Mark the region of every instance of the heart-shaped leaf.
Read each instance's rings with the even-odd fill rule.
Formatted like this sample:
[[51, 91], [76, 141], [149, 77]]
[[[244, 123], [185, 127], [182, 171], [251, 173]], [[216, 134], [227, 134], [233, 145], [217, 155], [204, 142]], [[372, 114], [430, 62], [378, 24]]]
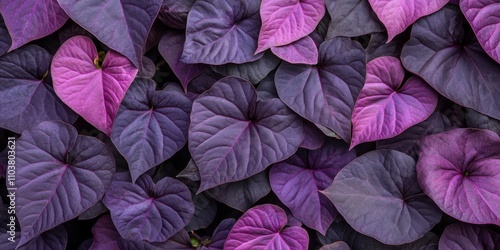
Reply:
[[287, 45], [308, 35], [312, 32], [322, 19], [325, 13], [325, 5], [324, 0], [262, 0], [260, 8], [260, 14], [262, 21], [262, 26], [260, 30], [258, 42], [258, 47], [254, 54], [256, 54], [272, 47]]
[[188, 17], [186, 29], [186, 40], [183, 53], [180, 60], [184, 63], [203, 63], [215, 65], [220, 65], [228, 63], [243, 63], [258, 60], [263, 54], [254, 55], [254, 52], [257, 47], [258, 32], [261, 22], [259, 15], [259, 8], [260, 0], [246, 1], [222, 0], [199, 0], [193, 5]]
[[470, 24], [479, 42], [484, 49], [494, 60], [500, 64], [500, 37], [498, 34], [500, 31], [500, 3], [496, 0], [484, 0], [480, 1], [474, 0], [460, 0], [460, 7], [467, 20]]
[[313, 65], [318, 63], [318, 50], [314, 41], [310, 36], [305, 36], [305, 37], [286, 45], [275, 47], [271, 47], [271, 51], [280, 58], [290, 63], [295, 64], [308, 64]]
[[412, 0], [368, 0], [373, 10], [386, 28], [388, 33], [388, 43], [398, 34], [401, 33], [405, 30], [417, 20], [422, 17], [433, 13], [439, 10], [448, 3], [448, 0], [428, 0], [424, 1]]
[[500, 175], [500, 138], [493, 131], [476, 129], [455, 129], [450, 131], [423, 137], [417, 166], [418, 180], [425, 193], [446, 213], [462, 221], [477, 224], [493, 224], [500, 225], [500, 210], [495, 208], [500, 202], [500, 190], [498, 186]]
[[240, 78], [228, 77], [216, 82], [213, 87], [199, 96], [194, 102], [191, 117], [191, 122], [189, 130], [189, 149], [194, 161], [199, 168], [201, 180], [200, 192], [228, 182], [232, 182], [245, 179], [262, 171], [273, 163], [286, 159], [295, 152], [304, 138], [302, 120], [276, 98], [264, 101], [257, 100], [257, 94], [252, 84]]
[[410, 77], [403, 86], [402, 82], [406, 73], [398, 58], [392, 57], [380, 57], [367, 63], [366, 82], [357, 100], [353, 111], [352, 118], [353, 129], [350, 149], [363, 142], [373, 141], [390, 138], [400, 134], [410, 127], [425, 120], [432, 114], [436, 107], [438, 98], [437, 93], [421, 79], [417, 77]]
[[266, 204], [251, 208], [241, 216], [231, 230], [224, 245], [224, 250], [277, 249], [288, 249], [305, 250], [308, 248], [309, 238], [307, 232], [302, 228], [297, 226], [285, 227], [287, 223], [287, 217], [285, 211], [276, 205]]
[[83, 1], [77, 0], [57, 0], [59, 4], [69, 16], [74, 21], [84, 28], [92, 33], [97, 39], [105, 44], [113, 50], [127, 57], [133, 64], [136, 68], [140, 68], [141, 62], [149, 32], [158, 13], [162, 4], [163, 0], [143, 0], [139, 1], [133, 0], [118, 0], [112, 1], [90, 0]]
[[202, 250], [222, 250], [224, 249], [224, 245], [230, 231], [233, 227], [236, 221], [236, 220], [232, 218], [228, 218], [228, 219], [223, 220], [217, 227], [214, 231], [210, 242], [208, 246], [204, 246], [200, 249]]
[[284, 62], [278, 68], [275, 78], [276, 87], [280, 98], [284, 103], [298, 114], [312, 122], [317, 123], [332, 130], [346, 141], [350, 141], [351, 135], [351, 116], [354, 105], [360, 91], [365, 81], [365, 52], [360, 44], [344, 37], [339, 37], [323, 42], [319, 48], [319, 64], [314, 66], [304, 65], [296, 65]]
[[68, 123], [72, 123], [76, 120], [78, 116], [59, 100], [50, 86], [47, 76], [52, 57], [47, 51], [35, 45], [28, 45], [0, 57], [0, 127], [19, 133], [37, 125], [44, 121], [53, 120], [59, 120]]
[[337, 140], [327, 140], [319, 150], [311, 151], [301, 149], [294, 155], [282, 162], [276, 163], [270, 170], [269, 175], [271, 186], [274, 192], [278, 197], [290, 210], [294, 217], [298, 219], [307, 226], [324, 234], [330, 225], [334, 220], [338, 213], [332, 203], [323, 193], [319, 192], [330, 186], [334, 178], [339, 171], [356, 157], [355, 151], [348, 151], [348, 147], [343, 141]]
[[191, 109], [191, 101], [181, 92], [173, 90], [164, 90], [156, 91], [156, 83], [150, 79], [137, 78], [133, 83], [122, 102], [114, 122], [111, 137], [113, 143], [119, 151], [127, 160], [132, 177], [134, 183], [140, 175], [164, 161], [168, 159], [185, 145], [187, 141], [189, 122], [189, 116]]
[[68, 238], [67, 232], [64, 226], [61, 225], [43, 233], [25, 245], [16, 249], [23, 250], [28, 250], [32, 249], [43, 250], [64, 250], [67, 248]]
[[6, 26], [12, 39], [12, 44], [9, 50], [10, 52], [34, 40], [44, 37], [60, 29], [69, 18], [59, 5], [56, 0], [17, 0], [15, 1], [2, 1], [0, 4], [0, 12], [3, 17]]
[[112, 125], [121, 102], [138, 71], [130, 62], [128, 59], [114, 51], [109, 50], [104, 59], [102, 53], [98, 54], [95, 46], [90, 38], [82, 36], [76, 36], [63, 43], [55, 55], [51, 67], [54, 89], [59, 98], [77, 113], [94, 126], [105, 133], [109, 136], [111, 133]]
[[21, 246], [42, 233], [76, 217], [101, 199], [105, 193], [115, 169], [114, 159], [111, 152], [104, 143], [92, 137], [78, 135], [77, 130], [71, 126], [62, 122], [46, 121], [31, 129], [24, 131], [22, 135], [17, 141], [16, 173], [17, 197], [17, 203], [18, 207], [17, 214], [22, 231], [21, 239], [18, 246]]
[[440, 221], [442, 213], [429, 197], [425, 196], [418, 185], [414, 159], [403, 153], [391, 150], [377, 150], [365, 154], [357, 158], [340, 171], [335, 178], [332, 185], [323, 192], [332, 201], [339, 212], [356, 231], [374, 238], [385, 244], [398, 245], [415, 241], [421, 237]]
[[130, 240], [145, 240], [151, 242], [163, 242], [181, 230], [189, 221], [193, 215], [194, 209], [190, 191], [183, 183], [175, 179], [169, 177], [165, 177], [155, 184], [149, 175], [142, 175], [133, 185], [129, 173], [123, 172], [115, 175], [107, 192], [103, 200], [104, 204], [110, 209], [112, 219], [118, 231], [123, 238]]
[[93, 241], [90, 249], [95, 250], [118, 250], [118, 238], [120, 238], [120, 235], [117, 230], [113, 223], [110, 215], [105, 215], [100, 217], [96, 224], [92, 227]]
[[315, 150], [320, 148], [324, 143], [325, 139], [325, 134], [314, 124], [306, 120], [304, 120], [304, 132], [305, 136], [304, 139], [299, 147], [311, 150]]
[[327, 40], [339, 36], [355, 37], [376, 32], [380, 32], [384, 31], [384, 28], [371, 8], [370, 3], [366, 0], [328, 0], [330, 1], [325, 1], [328, 12], [331, 16], [331, 20], [328, 29]]
[[497, 249], [500, 244], [500, 235], [484, 226], [471, 225], [465, 223], [457, 222], [446, 227], [439, 241], [439, 249], [442, 250], [470, 249]]
[[[443, 7], [441, 11], [417, 21], [412, 28], [411, 39], [404, 45], [401, 57], [402, 62], [406, 69], [418, 75], [441, 94], [459, 105], [474, 109], [496, 119], [500, 119], [500, 85], [496, 83], [500, 76], [500, 65], [489, 57], [480, 46], [473, 34], [467, 26], [459, 11]], [[474, 93], [475, 98], [471, 98], [471, 93]]]

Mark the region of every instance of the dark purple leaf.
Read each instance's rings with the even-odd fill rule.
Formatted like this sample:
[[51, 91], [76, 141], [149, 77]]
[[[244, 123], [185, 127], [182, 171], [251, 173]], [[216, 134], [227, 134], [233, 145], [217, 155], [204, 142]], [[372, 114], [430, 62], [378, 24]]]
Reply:
[[270, 52], [266, 52], [261, 58], [255, 61], [241, 64], [235, 64], [215, 65], [211, 68], [216, 72], [225, 76], [233, 76], [242, 78], [247, 80], [254, 84], [257, 84], [261, 81], [273, 70], [278, 66], [281, 60]]
[[185, 40], [185, 35], [179, 31], [168, 30], [162, 37], [158, 46], [158, 49], [160, 53], [180, 81], [185, 91], [187, 91], [187, 87], [190, 81], [204, 72], [207, 68], [207, 66], [202, 64], [187, 64], [180, 61], [181, 56], [183, 52]]
[[320, 149], [313, 151], [301, 149], [294, 155], [282, 162], [276, 163], [271, 169], [269, 175], [271, 186], [273, 191], [278, 197], [291, 211], [293, 215], [308, 227], [316, 230], [325, 235], [327, 229], [334, 220], [338, 213], [330, 200], [321, 192], [332, 184], [333, 180], [339, 171], [356, 157], [355, 151], [348, 151], [348, 146], [344, 141], [330, 139], [324, 143]]
[[339, 36], [355, 37], [376, 32], [380, 32], [385, 31], [384, 27], [375, 14], [367, 0], [331, 0], [325, 1], [329, 13], [331, 17], [331, 21], [328, 29], [327, 40]]
[[87, 220], [95, 218], [108, 211], [108, 210], [101, 201], [98, 201], [98, 202], [88, 209], [79, 215], [78, 220]]
[[314, 65], [318, 63], [318, 50], [314, 41], [310, 36], [305, 36], [305, 37], [286, 45], [274, 47], [271, 47], [271, 51], [277, 56], [282, 59], [290, 63], [295, 64], [305, 64]]
[[169, 158], [186, 144], [189, 124], [189, 116], [191, 109], [191, 101], [181, 92], [170, 90], [164, 90], [156, 91], [156, 84], [152, 79], [136, 78], [123, 100], [118, 111], [113, 125], [111, 137], [113, 143], [128, 162], [133, 181], [135, 182], [137, 178], [150, 169], [158, 165]]
[[351, 135], [351, 114], [356, 100], [365, 80], [365, 53], [360, 44], [347, 38], [339, 37], [324, 42], [319, 48], [319, 64], [314, 66], [304, 65], [296, 65], [284, 62], [280, 66], [276, 73], [276, 87], [281, 100], [297, 113], [310, 121], [324, 126], [334, 131], [345, 141], [350, 141]]
[[322, 192], [332, 201], [339, 212], [356, 231], [372, 237], [386, 244], [397, 245], [412, 242], [422, 237], [441, 220], [441, 212], [431, 199], [423, 194], [417, 182], [417, 174], [415, 168], [415, 160], [406, 154], [391, 150], [377, 150], [365, 154], [357, 158], [340, 171], [335, 178], [332, 185]]
[[93, 42], [90, 38], [83, 36], [76, 36], [64, 42], [56, 53], [52, 62], [51, 69], [54, 85], [54, 89], [60, 99], [92, 125], [109, 136], [111, 133], [112, 125], [121, 102], [138, 71], [130, 62], [129, 60], [118, 53], [111, 50], [104, 56], [101, 52], [99, 55]]
[[203, 63], [215, 65], [220, 65], [228, 63], [243, 63], [258, 60], [263, 54], [254, 55], [257, 45], [258, 34], [261, 23], [259, 12], [260, 0], [248, 1], [220, 0], [198, 0], [192, 7], [187, 19], [186, 36], [186, 40], [183, 53], [180, 60], [184, 63]]
[[149, 58], [144, 56], [142, 59], [142, 66], [138, 72], [137, 75], [137, 77], [148, 78], [153, 78], [156, 72], [156, 66], [153, 61]]
[[478, 41], [484, 49], [496, 62], [500, 64], [500, 35], [498, 35], [500, 31], [500, 6], [498, 0], [483, 0], [479, 1], [475, 0], [460, 0], [460, 7], [465, 17], [470, 24], [476, 36]]
[[477, 129], [455, 129], [445, 132], [428, 136], [422, 139], [420, 154], [417, 166], [418, 180], [424, 192], [447, 214], [464, 222], [479, 224], [493, 224], [500, 225], [500, 210], [495, 208], [500, 205], [500, 190], [498, 186], [500, 174], [500, 138], [493, 131]]
[[467, 126], [467, 127], [474, 128], [487, 129], [492, 131], [500, 135], [500, 120], [494, 119], [488, 116], [482, 114], [472, 109], [466, 109], [465, 112], [465, 122]]
[[224, 250], [224, 245], [230, 231], [233, 227], [236, 221], [236, 220], [232, 218], [228, 218], [228, 219], [223, 220], [214, 231], [210, 242], [207, 246], [202, 247], [201, 250]]
[[116, 229], [111, 219], [111, 215], [105, 215], [100, 218], [92, 228], [93, 240], [92, 244], [90, 248], [92, 250], [118, 250], [118, 238], [120, 238], [120, 235]]
[[349, 245], [346, 243], [342, 241], [338, 241], [327, 245], [322, 246], [319, 250], [350, 250]]
[[425, 82], [418, 77], [412, 76], [403, 84], [405, 73], [404, 69], [399, 59], [394, 57], [379, 57], [367, 63], [366, 82], [356, 102], [352, 116], [352, 138], [350, 147], [351, 149], [360, 143], [390, 138], [398, 135], [410, 127], [427, 119], [433, 112], [437, 106], [438, 96], [436, 92]]
[[497, 249], [500, 245], [500, 235], [484, 226], [473, 225], [460, 222], [457, 222], [446, 227], [439, 241], [439, 249], [442, 250], [470, 249], [482, 250]]
[[279, 99], [272, 99], [264, 101], [257, 100], [257, 94], [251, 83], [240, 78], [228, 77], [217, 82], [212, 88], [201, 95], [194, 101], [189, 132], [189, 150], [200, 172], [201, 183], [199, 192], [226, 183], [245, 179], [262, 171], [273, 163], [286, 159], [295, 152], [304, 138], [302, 120], [282, 103]]
[[307, 233], [302, 227], [285, 227], [287, 220], [286, 214], [283, 209], [275, 205], [267, 204], [258, 206], [249, 210], [240, 217], [231, 230], [224, 245], [224, 250], [271, 249], [284, 249], [305, 250], [308, 248], [309, 238]]
[[279, 98], [277, 92], [275, 84], [275, 71], [272, 71], [260, 82], [256, 89], [258, 95], [258, 99], [261, 100], [266, 100], [274, 98]]
[[12, 51], [34, 40], [42, 38], [56, 31], [63, 26], [68, 19], [68, 17], [58, 4], [56, 0], [18, 0], [14, 1], [2, 1], [0, 4], [0, 12], [3, 17], [6, 26], [12, 39], [12, 45], [8, 51]]
[[183, 229], [171, 237], [166, 241], [161, 243], [154, 243], [151, 245], [155, 246], [160, 249], [187, 250], [193, 250], [193, 247], [191, 243], [191, 239], [187, 231]]
[[209, 227], [214, 220], [216, 216], [217, 210], [217, 205], [214, 200], [208, 197], [203, 193], [199, 194], [193, 195], [193, 202], [195, 209], [193, 216], [189, 222], [184, 229], [187, 231], [194, 231], [200, 229]]
[[60, 29], [57, 32], [60, 44], [62, 44], [71, 38], [80, 35], [90, 37], [90, 38], [95, 39], [92, 34], [83, 28], [81, 26], [70, 20]]
[[111, 180], [115, 167], [114, 160], [110, 151], [104, 144], [95, 138], [79, 135], [76, 129], [69, 125], [61, 122], [46, 121], [31, 129], [24, 131], [21, 137], [17, 140], [16, 175], [18, 216], [20, 225], [23, 231], [19, 245], [23, 245], [40, 234], [76, 217], [92, 206], [102, 198]]
[[47, 51], [35, 45], [27, 45], [4, 56], [0, 57], [0, 127], [8, 129], [17, 133], [21, 133], [25, 130], [35, 126], [44, 121], [53, 120], [60, 120], [68, 123], [72, 123], [77, 119], [77, 115], [73, 112], [57, 98], [53, 90], [47, 77], [49, 67], [52, 57]]
[[68, 236], [66, 230], [63, 225], [54, 228], [50, 230], [43, 233], [26, 244], [16, 249], [23, 250], [29, 250], [33, 249], [40, 250], [65, 250], [67, 246], [68, 240]]
[[158, 15], [158, 19], [162, 21], [162, 22], [170, 27], [178, 29], [185, 29], [187, 21], [188, 14], [196, 0], [164, 0]]
[[130, 240], [146, 240], [150, 242], [163, 242], [181, 230], [189, 221], [192, 217], [194, 212], [194, 207], [192, 201], [191, 194], [186, 186], [181, 182], [175, 179], [169, 177], [165, 177], [155, 184], [149, 175], [142, 175], [133, 185], [129, 173], [123, 172], [115, 175], [107, 192], [103, 200], [104, 204], [110, 209], [112, 219], [118, 231], [123, 238]]
[[70, 17], [74, 21], [84, 28], [89, 31], [98, 39], [105, 44], [111, 49], [127, 57], [134, 64], [136, 68], [140, 68], [146, 42], [150, 30], [162, 4], [162, 0], [143, 0], [139, 1], [131, 0], [120, 0], [112, 1], [90, 0], [83, 1], [77, 0], [57, 0], [59, 4]]
[[193, 182], [200, 181], [200, 177], [198, 168], [192, 159], [188, 162], [188, 163], [186, 167], [175, 177], [180, 178], [184, 178]]
[[5, 23], [2, 16], [0, 14], [0, 56], [6, 53], [9, 49], [11, 47], [12, 41], [10, 37], [10, 35], [5, 25]]
[[134, 240], [136, 239], [131, 240], [122, 238], [119, 238], [118, 241], [118, 246], [120, 250], [156, 250], [156, 248], [152, 245], [141, 240]]
[[391, 56], [395, 57], [400, 58], [401, 52], [404, 44], [409, 40], [410, 36], [410, 29], [396, 36], [391, 42], [387, 43], [387, 33], [372, 33], [371, 38], [368, 45], [366, 49], [367, 59], [368, 62], [378, 57], [387, 56]]
[[192, 80], [188, 86], [187, 91], [187, 96], [193, 101], [201, 94], [212, 87], [219, 79], [224, 78], [221, 75], [211, 70], [209, 70], [209, 71], [202, 74]]
[[405, 68], [421, 77], [442, 95], [460, 105], [474, 109], [493, 118], [500, 119], [500, 86], [497, 81], [500, 77], [500, 65], [490, 58], [481, 47], [463, 18], [457, 10], [445, 8], [430, 16], [421, 19], [413, 25], [411, 39], [404, 45], [401, 57]]
[[315, 150], [320, 148], [323, 144], [325, 140], [325, 135], [317, 126], [310, 122], [304, 119], [304, 132], [305, 136], [304, 139], [299, 147], [311, 150]]
[[153, 24], [149, 32], [144, 49], [145, 51], [149, 51], [154, 47], [159, 44], [160, 40], [167, 28], [162, 22], [157, 19]]

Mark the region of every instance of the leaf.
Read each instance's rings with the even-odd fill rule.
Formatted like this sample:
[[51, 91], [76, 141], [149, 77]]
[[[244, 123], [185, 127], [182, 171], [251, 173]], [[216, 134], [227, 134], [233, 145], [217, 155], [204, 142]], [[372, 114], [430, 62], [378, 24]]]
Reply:
[[32, 249], [43, 250], [62, 250], [66, 249], [68, 241], [68, 236], [65, 227], [61, 225], [43, 233], [31, 241], [27, 244], [17, 249], [20, 250], [28, 250]]
[[470, 128], [476, 128], [487, 129], [492, 131], [500, 135], [500, 121], [487, 116], [480, 113], [472, 109], [466, 109], [465, 112], [465, 118], [466, 126]]
[[170, 27], [178, 29], [185, 29], [187, 21], [188, 14], [194, 4], [197, 0], [184, 0], [180, 1], [176, 0], [164, 0], [160, 10], [158, 14], [158, 19], [162, 21], [162, 22]]
[[195, 209], [194, 215], [184, 229], [187, 231], [193, 231], [198, 230], [203, 228], [207, 228], [211, 225], [214, 220], [216, 216], [217, 210], [217, 206], [216, 202], [212, 199], [208, 197], [203, 193], [193, 195], [193, 202]]
[[398, 245], [414, 241], [422, 237], [441, 220], [441, 212], [428, 196], [424, 195], [417, 182], [417, 174], [415, 168], [415, 160], [406, 154], [391, 150], [375, 150], [367, 153], [357, 158], [340, 171], [335, 178], [332, 185], [323, 192], [333, 203], [339, 212], [356, 231], [376, 239], [385, 244]]
[[262, 0], [260, 8], [260, 14], [262, 22], [258, 39], [258, 47], [254, 54], [256, 54], [272, 47], [287, 45], [308, 35], [315, 29], [325, 14], [325, 4], [323, 0], [273, 0]]
[[6, 26], [5, 27], [5, 22], [2, 16], [0, 14], [0, 56], [4, 54], [8, 51], [11, 46], [12, 42], [12, 40]]
[[171, 90], [164, 90], [156, 91], [156, 84], [153, 80], [137, 78], [131, 86], [121, 104], [115, 119], [112, 130], [111, 138], [120, 153], [124, 156], [128, 163], [133, 183], [144, 173], [168, 159], [183, 147], [187, 142], [189, 122], [189, 116], [191, 109], [191, 102], [183, 93]]
[[500, 161], [500, 138], [493, 131], [476, 129], [456, 129], [429, 136], [423, 138], [417, 166], [418, 180], [424, 192], [447, 214], [464, 222], [476, 224], [493, 224], [500, 225], [500, 210], [495, 208], [500, 201], [500, 190], [498, 186], [500, 179], [500, 169], [498, 165]]
[[328, 228], [338, 214], [332, 203], [321, 191], [327, 188], [332, 183], [334, 178], [339, 171], [350, 162], [356, 158], [355, 151], [348, 151], [348, 147], [344, 142], [337, 140], [327, 140], [320, 149], [313, 151], [299, 149], [296, 154], [284, 161], [274, 164], [269, 173], [270, 182], [273, 191], [283, 203], [286, 206], [290, 209], [294, 217], [298, 219], [308, 227], [325, 234]]
[[276, 205], [268, 204], [254, 207], [246, 212], [240, 217], [231, 230], [224, 245], [224, 250], [269, 249], [273, 249], [277, 248], [286, 249], [306, 250], [308, 246], [309, 240], [308, 234], [303, 228], [295, 226], [289, 227], [285, 227], [287, 220], [285, 211]]
[[418, 75], [441, 94], [459, 105], [474, 109], [493, 118], [500, 119], [500, 99], [496, 98], [500, 95], [500, 86], [497, 79], [500, 79], [500, 65], [489, 57], [480, 46], [458, 11], [445, 8], [440, 11], [418, 21], [413, 25], [411, 39], [404, 45], [401, 57], [402, 62], [406, 69]]
[[123, 172], [115, 175], [107, 192], [103, 199], [104, 204], [109, 208], [113, 222], [121, 236], [128, 240], [135, 240], [139, 241], [144, 240], [151, 242], [163, 242], [181, 230], [189, 221], [192, 217], [194, 212], [194, 207], [192, 201], [191, 194], [186, 186], [182, 182], [166, 176], [155, 184], [149, 175], [143, 175], [133, 184], [128, 172]]
[[319, 250], [350, 250], [349, 246], [345, 242], [341, 241], [339, 241], [326, 245], [322, 246]]
[[263, 54], [253, 55], [257, 45], [258, 31], [261, 24], [259, 13], [259, 6], [260, 0], [252, 1], [212, 0], [201, 0], [196, 1], [188, 15], [186, 30], [186, 40], [183, 53], [180, 60], [184, 63], [202, 63], [216, 65], [220, 65], [228, 63], [243, 63], [258, 60]]
[[153, 61], [149, 58], [145, 56], [142, 59], [142, 66], [140, 70], [138, 71], [137, 76], [137, 77], [148, 78], [153, 78], [156, 72], [156, 66]]
[[376, 58], [384, 56], [391, 56], [395, 57], [400, 58], [401, 52], [404, 45], [410, 38], [411, 29], [407, 29], [406, 31], [398, 35], [389, 42], [387, 42], [387, 33], [372, 33], [369, 43], [366, 48], [367, 60], [368, 62]]
[[105, 144], [95, 138], [79, 135], [76, 129], [65, 123], [53, 121], [46, 121], [31, 129], [24, 131], [22, 135], [17, 141], [16, 174], [18, 217], [22, 232], [21, 238], [18, 246], [21, 246], [42, 233], [76, 217], [99, 201], [103, 196], [111, 180], [115, 167], [113, 156]]
[[193, 250], [193, 245], [192, 247], [191, 239], [187, 231], [183, 229], [181, 231], [169, 238], [166, 242], [158, 243], [154, 243], [153, 245], [160, 249], [166, 249], [185, 250]]
[[228, 182], [232, 182], [245, 179], [262, 171], [273, 163], [286, 159], [296, 151], [304, 136], [302, 120], [290, 110], [278, 99], [272, 99], [264, 101], [257, 100], [257, 94], [251, 83], [240, 78], [228, 77], [219, 81], [210, 89], [199, 96], [194, 102], [191, 117], [188, 142], [189, 150], [195, 163], [199, 168], [201, 180], [200, 192]]
[[347, 38], [340, 37], [323, 42], [319, 48], [319, 64], [314, 66], [304, 65], [296, 65], [283, 62], [278, 68], [275, 79], [276, 87], [280, 98], [284, 103], [298, 114], [310, 121], [324, 126], [332, 130], [346, 141], [350, 141], [351, 135], [351, 114], [356, 100], [365, 80], [365, 53], [360, 44]]
[[190, 81], [201, 74], [207, 69], [207, 65], [197, 64], [186, 64], [180, 61], [181, 55], [182, 55], [185, 41], [185, 36], [182, 32], [168, 30], [163, 35], [158, 46], [158, 49], [160, 53], [180, 81], [185, 91], [187, 91], [187, 87]]
[[373, 10], [386, 28], [388, 33], [388, 43], [398, 34], [401, 33], [405, 30], [417, 20], [422, 17], [433, 13], [439, 10], [448, 3], [448, 0], [431, 0], [423, 1], [411, 0], [407, 1], [403, 0], [368, 0]]
[[304, 119], [304, 133], [305, 135], [304, 139], [299, 147], [311, 150], [315, 150], [320, 148], [323, 144], [325, 140], [325, 134], [316, 126], [312, 123]]
[[367, 63], [367, 71], [365, 84], [355, 104], [352, 116], [353, 132], [352, 131], [351, 149], [360, 143], [390, 138], [398, 135], [410, 127], [427, 119], [433, 112], [437, 105], [438, 96], [436, 92], [418, 77], [413, 76], [408, 79], [403, 86], [402, 82], [404, 78], [405, 72], [398, 58], [392, 57], [379, 57]]
[[[102, 214], [106, 213], [108, 210], [101, 201], [98, 201], [98, 202], [88, 209], [79, 215], [78, 220], [88, 220], [93, 219], [100, 216]], [[115, 163], [117, 162], [115, 159]]]
[[444, 231], [439, 241], [439, 249], [445, 250], [466, 249], [496, 249], [500, 244], [500, 235], [484, 226], [472, 225], [460, 222], [458, 222], [447, 226]]
[[120, 104], [126, 92], [136, 75], [138, 71], [130, 62], [129, 60], [116, 52], [111, 50], [107, 53], [104, 59], [98, 53], [94, 44], [90, 38], [82, 36], [76, 36], [63, 43], [53, 58], [51, 67], [54, 89], [61, 100], [91, 124], [109, 136], [111, 133], [112, 125]]
[[478, 41], [484, 49], [485, 52], [493, 58], [496, 62], [500, 64], [500, 36], [497, 35], [500, 31], [500, 22], [499, 20], [500, 6], [497, 0], [486, 0], [480, 1], [464, 0], [460, 2], [460, 7], [465, 17], [470, 24], [476, 36]]
[[200, 249], [202, 250], [223, 250], [224, 245], [230, 231], [233, 227], [236, 221], [235, 219], [231, 218], [227, 218], [222, 221], [217, 227], [214, 231], [210, 242], [205, 248], [205, 246]]
[[73, 112], [62, 102], [57, 98], [53, 90], [50, 86], [50, 78], [46, 77], [52, 57], [47, 51], [35, 45], [27, 45], [23, 47], [0, 57], [0, 127], [13, 131], [20, 134], [25, 130], [33, 127], [44, 121], [53, 120], [59, 120], [68, 123], [72, 123], [79, 117]]
[[286, 45], [274, 47], [271, 47], [271, 51], [280, 58], [290, 63], [295, 64], [308, 64], [313, 65], [318, 63], [318, 50], [314, 41], [310, 36], [305, 36], [305, 37]]
[[140, 68], [148, 34], [159, 11], [163, 0], [144, 0], [140, 1], [130, 0], [117, 0], [113, 1], [91, 0], [82, 1], [76, 0], [57, 0], [62, 9], [66, 12], [71, 19], [94, 35], [97, 39], [105, 44], [111, 49], [127, 57], [133, 64], [136, 68]]
[[0, 4], [0, 12], [3, 17], [6, 26], [9, 31], [12, 42], [9, 52], [14, 50], [30, 42], [44, 37], [56, 31], [63, 26], [68, 19], [68, 17], [58, 4], [56, 0], [18, 0], [14, 1], [3, 1]]
[[384, 27], [375, 14], [367, 0], [328, 0], [330, 1], [325, 1], [328, 12], [330, 14], [331, 18], [330, 24], [328, 28], [327, 39], [328, 40], [338, 36], [355, 37], [376, 32], [380, 32], [385, 31]]
[[233, 76], [242, 78], [247, 80], [254, 84], [257, 84], [261, 81], [273, 70], [278, 66], [281, 60], [270, 52], [266, 52], [261, 58], [255, 61], [241, 64], [233, 64], [217, 65], [213, 65], [212, 68], [215, 72], [219, 73], [225, 76]]
[[92, 244], [90, 248], [92, 250], [119, 250], [118, 243], [118, 238], [120, 238], [120, 235], [116, 229], [111, 219], [111, 215], [105, 215], [101, 217], [92, 228], [93, 240]]

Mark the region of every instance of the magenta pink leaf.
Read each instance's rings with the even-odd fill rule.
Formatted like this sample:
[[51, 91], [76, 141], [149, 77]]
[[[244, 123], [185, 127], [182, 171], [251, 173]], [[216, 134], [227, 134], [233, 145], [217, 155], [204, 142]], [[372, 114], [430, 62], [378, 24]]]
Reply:
[[500, 190], [497, 186], [500, 182], [500, 138], [493, 131], [477, 129], [456, 129], [424, 137], [421, 143], [421, 148], [417, 165], [417, 175], [419, 183], [423, 190], [444, 212], [453, 217], [464, 222], [476, 224], [493, 224], [500, 225]]
[[58, 30], [69, 18], [59, 5], [56, 0], [17, 0], [13, 1], [0, 1], [0, 12], [3, 17], [8, 30], [12, 39], [12, 44], [9, 51], [16, 49], [26, 44], [31, 41], [44, 37]]
[[296, 41], [286, 45], [275, 47], [271, 47], [271, 51], [280, 58], [290, 63], [299, 64], [308, 64], [313, 65], [318, 63], [318, 49], [314, 41], [310, 36], [306, 36]]
[[91, 124], [109, 136], [111, 133], [112, 125], [120, 104], [138, 71], [127, 58], [114, 51], [110, 50], [103, 59], [99, 55], [94, 44], [90, 38], [82, 36], [76, 36], [63, 43], [55, 55], [51, 67], [54, 89], [56, 93], [62, 101]]
[[481, 226], [468, 224], [460, 222], [458, 222], [447, 226], [444, 231], [439, 241], [439, 250], [446, 250], [469, 249], [482, 249], [480, 250], [497, 249], [500, 245], [500, 235], [496, 232], [490, 229], [486, 226]]
[[310, 34], [317, 26], [325, 14], [325, 5], [324, 0], [263, 0], [261, 4], [260, 15], [261, 13], [262, 25], [260, 31], [258, 43], [258, 47], [255, 53], [256, 54], [272, 47], [287, 45]]
[[387, 42], [389, 42], [398, 34], [405, 30], [417, 20], [422, 17], [433, 13], [437, 11], [447, 4], [449, 0], [428, 0], [424, 1], [414, 0], [368, 0], [372, 8], [386, 28], [388, 33], [388, 38]]
[[224, 246], [224, 250], [253, 250], [282, 249], [305, 250], [308, 248], [309, 238], [307, 232], [302, 228], [297, 226], [285, 227], [287, 223], [287, 216], [284, 210], [275, 205], [266, 204], [258, 206], [252, 208], [242, 215], [230, 231]]
[[500, 4], [498, 0], [484, 0], [480, 1], [476, 0], [460, 0], [460, 7], [467, 20], [470, 24], [479, 42], [484, 49], [496, 62], [500, 63], [500, 19]]
[[352, 116], [353, 130], [351, 144], [351, 148], [361, 143], [375, 140], [391, 138], [401, 133], [410, 127], [428, 118], [433, 112], [437, 105], [438, 94], [422, 80], [414, 76], [409, 78], [405, 84], [401, 86], [405, 74], [404, 69], [398, 58], [392, 57], [381, 57], [370, 61], [367, 65], [367, 74], [365, 84], [356, 102]]

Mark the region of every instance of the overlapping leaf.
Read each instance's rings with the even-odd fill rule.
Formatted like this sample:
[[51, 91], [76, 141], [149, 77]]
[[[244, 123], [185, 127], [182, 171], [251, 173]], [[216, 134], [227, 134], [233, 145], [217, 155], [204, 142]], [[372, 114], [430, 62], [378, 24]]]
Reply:
[[469, 249], [496, 249], [500, 244], [500, 235], [484, 226], [472, 225], [464, 223], [458, 222], [446, 227], [439, 241], [439, 249], [442, 250]]
[[214, 231], [210, 242], [208, 246], [204, 246], [200, 249], [202, 250], [223, 250], [226, 239], [227, 238], [230, 231], [234, 225], [236, 221], [232, 218], [228, 218], [228, 219], [223, 220], [217, 227]]
[[185, 29], [187, 21], [188, 14], [194, 4], [197, 0], [181, 0], [183, 1], [175, 0], [164, 0], [160, 10], [158, 14], [158, 19], [170, 27], [178, 29]]
[[318, 50], [314, 41], [310, 36], [305, 36], [305, 37], [286, 45], [274, 47], [271, 47], [271, 51], [280, 58], [290, 63], [295, 64], [308, 64], [313, 65], [318, 63]]
[[118, 239], [120, 235], [117, 230], [112, 221], [110, 215], [105, 215], [100, 218], [92, 228], [93, 240], [92, 244], [90, 249], [95, 250], [118, 250]]
[[17, 249], [22, 250], [28, 250], [32, 249], [43, 250], [65, 250], [67, 246], [68, 240], [67, 230], [61, 225], [57, 227], [43, 233], [25, 245]]
[[330, 1], [325, 1], [327, 9], [331, 17], [331, 20], [328, 28], [327, 39], [330, 39], [339, 36], [355, 37], [376, 32], [380, 32], [384, 31], [384, 28], [371, 8], [370, 3], [366, 0], [328, 0]]
[[247, 80], [253, 83], [253, 84], [257, 84], [263, 80], [268, 74], [278, 66], [281, 60], [270, 52], [266, 52], [261, 58], [255, 61], [241, 64], [235, 64], [215, 65], [211, 68], [216, 72], [221, 74], [225, 76], [233, 76], [242, 78]]
[[5, 23], [2, 17], [0, 15], [0, 55], [2, 55], [6, 53], [9, 49], [11, 46], [12, 40], [6, 26], [5, 27]]

